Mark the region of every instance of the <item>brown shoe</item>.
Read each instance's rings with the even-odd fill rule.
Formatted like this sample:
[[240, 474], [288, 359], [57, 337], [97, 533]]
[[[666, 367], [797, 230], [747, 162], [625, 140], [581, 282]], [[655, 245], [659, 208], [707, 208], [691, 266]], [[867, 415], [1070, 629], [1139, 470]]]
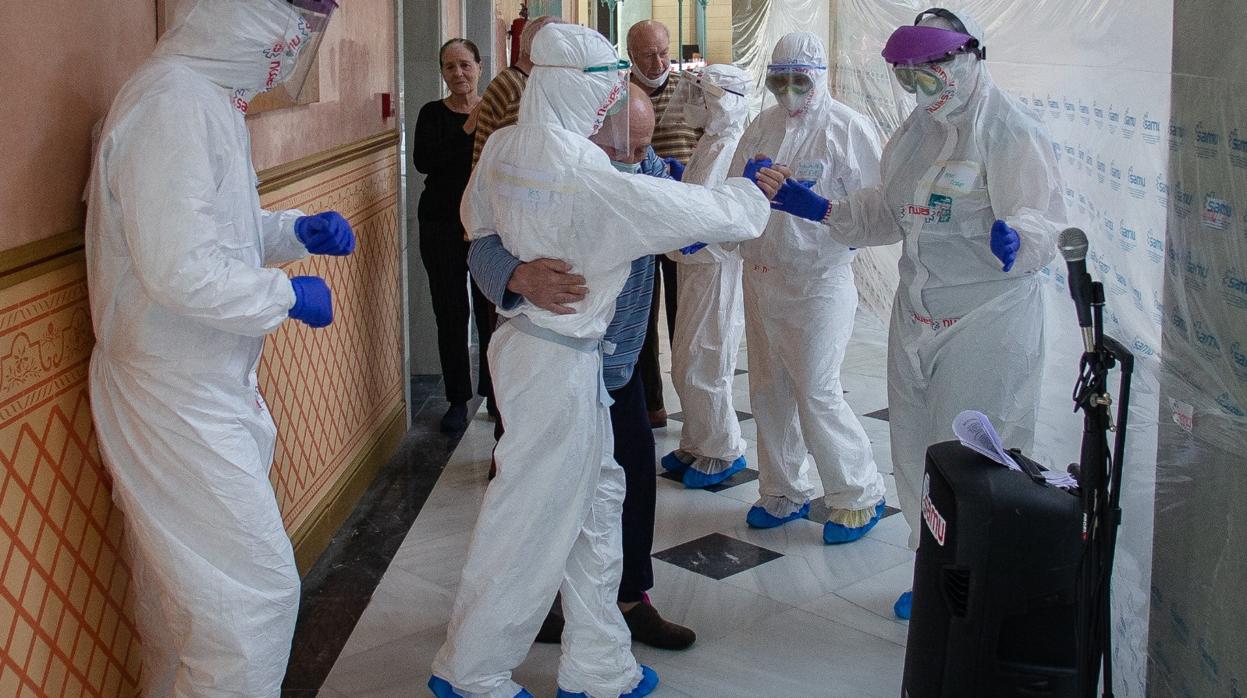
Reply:
[[633, 640], [659, 649], [674, 650], [684, 650], [691, 646], [696, 640], [695, 632], [691, 629], [663, 619], [655, 608], [646, 600], [639, 603], [623, 615], [628, 626]]
[[651, 428], [655, 429], [667, 427], [668, 421], [668, 415], [666, 409], [661, 409], [654, 411], [649, 411], [648, 416]]

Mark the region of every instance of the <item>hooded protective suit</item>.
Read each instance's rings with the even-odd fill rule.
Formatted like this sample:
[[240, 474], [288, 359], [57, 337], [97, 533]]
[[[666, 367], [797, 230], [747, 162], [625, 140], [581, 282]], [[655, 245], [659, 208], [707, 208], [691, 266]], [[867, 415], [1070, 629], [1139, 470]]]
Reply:
[[[921, 487], [927, 446], [953, 438], [952, 421], [961, 410], [979, 410], [990, 418], [1008, 447], [1032, 447], [1043, 356], [1043, 319], [1040, 282], [1035, 273], [1053, 257], [1055, 236], [1067, 219], [1057, 167], [1045, 129], [994, 84], [984, 65], [971, 54], [962, 54], [933, 68], [945, 72], [947, 88], [925, 107], [918, 107], [892, 136], [882, 157], [882, 185], [855, 192], [833, 204], [828, 221], [833, 238], [855, 247], [903, 242], [899, 286], [890, 323], [888, 377], [892, 454], [901, 507], [911, 528], [910, 546], [916, 548], [919, 539]], [[1022, 241], [1014, 267], [1006, 274], [990, 248], [990, 229], [999, 218], [1017, 231]], [[968, 16], [957, 14], [968, 31], [984, 45], [983, 31]], [[942, 20], [931, 18], [922, 23], [952, 29]]]
[[299, 211], [269, 212], [260, 209], [243, 110], [247, 98], [287, 71], [288, 55], [275, 61], [264, 54], [297, 34], [297, 14], [277, 0], [188, 0], [172, 9], [170, 28], [151, 57], [121, 89], [102, 128], [87, 196], [86, 252], [95, 344], [90, 366], [91, 401], [101, 452], [113, 478], [113, 495], [126, 517], [143, 651], [144, 694], [154, 696], [277, 696], [285, 670], [299, 600], [299, 576], [268, 475], [277, 431], [258, 389], [255, 371], [265, 335], [279, 327], [296, 300], [287, 274], [262, 265], [298, 259], [308, 253], [293, 231]]
[[[706, 486], [722, 480], [729, 469], [743, 467], [745, 448], [734, 406], [732, 389], [738, 350], [744, 331], [741, 279], [742, 262], [737, 249], [726, 250], [722, 245], [710, 245], [693, 254], [669, 253], [669, 257], [678, 263], [678, 308], [672, 345], [672, 380], [685, 414], [677, 457], [702, 477], [686, 473], [685, 482], [690, 486]], [[683, 174], [682, 182], [714, 187], [725, 181], [748, 116], [748, 97], [751, 79], [747, 72], [729, 64], [716, 64], [705, 67], [702, 77], [721, 87], [741, 93], [744, 97], [728, 92], [717, 98], [707, 93], [680, 106], [685, 124], [704, 130]], [[680, 88], [701, 91], [689, 84]]]
[[[858, 298], [851, 266], [854, 253], [844, 245], [829, 240], [823, 225], [774, 211], [762, 237], [742, 245], [746, 332], [749, 354], [750, 401], [758, 432], [760, 496], [757, 506], [778, 519], [796, 514], [815, 494], [804, 458], [811, 453], [822, 480], [833, 522], [861, 527], [886, 492], [874, 460], [868, 436], [842, 395], [840, 368], [852, 330]], [[813, 88], [795, 114], [781, 104], [765, 109], [747, 129], [736, 151], [732, 173], [741, 174], [747, 159], [760, 152], [792, 168], [795, 178], [812, 184], [814, 190], [831, 198], [841, 198], [858, 189], [878, 184], [879, 145], [871, 124], [861, 115], [831, 98], [826, 85], [826, 51], [816, 35], [801, 31], [783, 36], [774, 50], [771, 63], [804, 66], [814, 75]]]
[[614, 49], [602, 35], [577, 25], [553, 24], [539, 30], [532, 47], [534, 67], [522, 97], [519, 124], [496, 131], [487, 142], [465, 192], [460, 214], [472, 239], [499, 234], [506, 248], [525, 262], [542, 257], [565, 259], [585, 279], [589, 292], [570, 315], [556, 315], [524, 301], [514, 309], [499, 309], [505, 319], [488, 348], [498, 406], [507, 429], [495, 452], [500, 471], [486, 492], [452, 613], [447, 641], [435, 658], [433, 672], [462, 695], [512, 698], [520, 690], [509, 674], [524, 658], [556, 592], [561, 588], [565, 621], [559, 687], [599, 698], [613, 698], [636, 688], [642, 676], [631, 654], [629, 632], [616, 604], [621, 568], [620, 518], [624, 489], [623, 471], [614, 461], [608, 399], [601, 380], [602, 340], [633, 259], [704, 240], [721, 243], [757, 237], [770, 210], [764, 196], [748, 180], [735, 179], [713, 189], [649, 177], [628, 176], [614, 169], [604, 151], [589, 140], [612, 101], [625, 96]]

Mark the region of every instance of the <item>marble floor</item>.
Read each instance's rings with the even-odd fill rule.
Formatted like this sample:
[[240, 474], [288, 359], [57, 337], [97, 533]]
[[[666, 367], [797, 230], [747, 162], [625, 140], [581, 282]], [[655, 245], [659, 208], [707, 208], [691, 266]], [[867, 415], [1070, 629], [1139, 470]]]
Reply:
[[[912, 578], [913, 556], [905, 547], [909, 527], [893, 509], [867, 538], [846, 546], [823, 546], [820, 524], [802, 520], [776, 530], [750, 530], [743, 516], [757, 495], [756, 471], [748, 470], [714, 491], [687, 490], [677, 480], [658, 478], [653, 603], [665, 616], [695, 628], [699, 639], [692, 649], [677, 653], [633, 646], [638, 660], [657, 669], [662, 681], [654, 696], [732, 697], [737, 696], [899, 696], [907, 626], [893, 617], [891, 604]], [[494, 427], [482, 408], [471, 423], [390, 562], [319, 691], [322, 696], [424, 696], [432, 656], [443, 641], [468, 542], [486, 484]], [[842, 374], [846, 398], [863, 421], [889, 489], [889, 503], [896, 502], [888, 436], [885, 381], [886, 331], [880, 322], [866, 313], [859, 316]], [[514, 677], [538, 697], [555, 695], [558, 646], [535, 644]], [[735, 381], [736, 404], [748, 444], [751, 469], [756, 462], [756, 429], [749, 409], [747, 348], [743, 348]], [[679, 400], [665, 375], [670, 426], [655, 431], [659, 457], [679, 445]], [[663, 367], [669, 371], [669, 351], [663, 337]]]

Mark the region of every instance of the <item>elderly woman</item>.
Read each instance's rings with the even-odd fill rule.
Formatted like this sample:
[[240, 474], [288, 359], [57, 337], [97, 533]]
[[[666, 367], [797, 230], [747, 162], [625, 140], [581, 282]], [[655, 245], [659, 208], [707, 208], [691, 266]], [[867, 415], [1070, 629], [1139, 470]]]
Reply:
[[441, 75], [451, 95], [424, 105], [418, 114], [412, 146], [415, 168], [427, 177], [418, 208], [421, 256], [428, 278], [437, 328], [439, 354], [449, 408], [441, 422], [443, 432], [463, 431], [467, 422], [467, 404], [473, 394], [468, 343], [469, 308], [475, 317], [479, 339], [479, 382], [476, 393], [486, 398], [489, 411], [494, 414], [492, 385], [486, 355], [495, 311], [473, 282], [471, 286], [471, 307], [469, 303], [467, 255], [468, 244], [459, 215], [459, 205], [471, 171], [474, 136], [464, 125], [481, 100], [476, 91], [482, 65], [478, 48], [469, 40], [457, 38], [447, 41], [440, 49]]

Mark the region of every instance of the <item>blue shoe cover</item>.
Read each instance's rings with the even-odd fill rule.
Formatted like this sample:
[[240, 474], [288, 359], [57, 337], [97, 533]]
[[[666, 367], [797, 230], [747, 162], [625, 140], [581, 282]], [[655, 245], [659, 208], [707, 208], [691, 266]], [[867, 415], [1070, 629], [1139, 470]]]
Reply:
[[[640, 665], [642, 676], [640, 683], [631, 691], [619, 697], [622, 698], [641, 698], [652, 693], [659, 683], [659, 678], [656, 672], [652, 669], [644, 665]], [[559, 688], [557, 692], [556, 698], [589, 698], [584, 692], [572, 693]]]
[[[458, 693], [448, 681], [436, 676], [431, 676], [427, 685], [436, 698], [462, 698], [462, 694]], [[521, 689], [513, 698], [533, 698], [533, 695], [525, 689]]]
[[676, 451], [672, 451], [660, 460], [661, 465], [665, 470], [673, 472], [680, 472], [688, 469], [690, 464], [683, 462], [677, 455]]
[[746, 518], [746, 522], [750, 527], [762, 529], [778, 527], [788, 522], [805, 517], [809, 513], [810, 503], [806, 502], [799, 510], [783, 518], [773, 516], [762, 507], [758, 506], [751, 507]]
[[853, 542], [863, 537], [878, 523], [886, 509], [885, 501], [881, 500], [876, 506], [874, 514], [867, 523], [859, 527], [852, 528], [829, 521], [824, 524], [823, 538], [825, 544], [830, 545], [843, 544]]
[[894, 605], [894, 613], [899, 619], [906, 620], [910, 620], [912, 611], [912, 597], [913, 593], [912, 590], [901, 594]]
[[683, 483], [686, 488], [697, 489], [709, 487], [719, 484], [746, 468], [746, 460], [744, 456], [740, 456], [724, 471], [713, 474], [707, 474], [690, 467], [683, 473]]

